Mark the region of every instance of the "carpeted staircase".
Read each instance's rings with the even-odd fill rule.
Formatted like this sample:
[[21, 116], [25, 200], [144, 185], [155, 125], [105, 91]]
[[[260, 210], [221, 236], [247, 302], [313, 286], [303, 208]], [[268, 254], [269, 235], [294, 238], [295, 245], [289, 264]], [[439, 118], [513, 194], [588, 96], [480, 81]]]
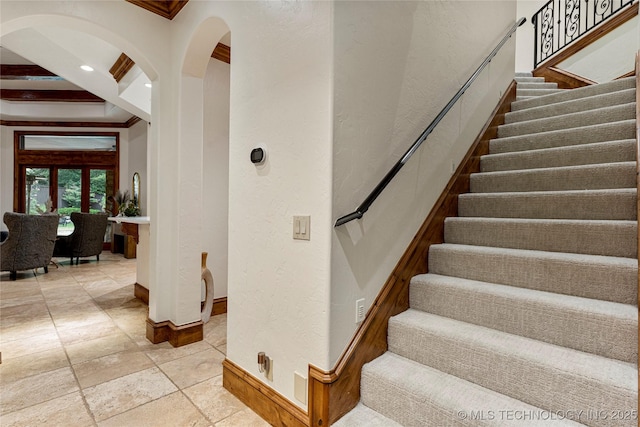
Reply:
[[544, 425], [637, 426], [638, 283], [635, 111], [635, 77], [574, 90], [560, 90], [541, 79], [519, 75], [517, 97], [487, 155], [481, 159], [481, 172], [471, 176], [471, 192], [459, 196], [459, 215], [445, 220], [445, 243], [429, 248], [429, 273], [413, 277], [410, 288], [410, 309], [389, 320], [387, 353], [362, 367], [360, 404], [337, 422], [335, 426], [415, 426]]

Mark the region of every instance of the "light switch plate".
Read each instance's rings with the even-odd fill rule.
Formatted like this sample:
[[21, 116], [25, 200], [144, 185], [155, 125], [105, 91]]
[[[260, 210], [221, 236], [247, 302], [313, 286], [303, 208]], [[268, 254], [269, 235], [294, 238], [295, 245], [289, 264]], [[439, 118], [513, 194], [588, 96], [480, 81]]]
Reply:
[[293, 239], [302, 240], [310, 240], [310, 216], [293, 216]]

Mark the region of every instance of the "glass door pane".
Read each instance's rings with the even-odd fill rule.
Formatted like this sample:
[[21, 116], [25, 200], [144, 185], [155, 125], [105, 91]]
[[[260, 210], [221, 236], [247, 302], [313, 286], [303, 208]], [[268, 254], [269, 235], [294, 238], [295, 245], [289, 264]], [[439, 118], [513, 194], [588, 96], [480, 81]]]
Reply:
[[68, 235], [72, 233], [74, 228], [73, 224], [70, 220], [70, 214], [73, 212], [81, 212], [82, 190], [82, 169], [57, 169], [58, 197], [58, 212], [61, 217], [58, 232], [59, 235]]
[[50, 196], [50, 168], [31, 168], [27, 167], [25, 171], [25, 212], [31, 214], [38, 214], [46, 210], [46, 203]]

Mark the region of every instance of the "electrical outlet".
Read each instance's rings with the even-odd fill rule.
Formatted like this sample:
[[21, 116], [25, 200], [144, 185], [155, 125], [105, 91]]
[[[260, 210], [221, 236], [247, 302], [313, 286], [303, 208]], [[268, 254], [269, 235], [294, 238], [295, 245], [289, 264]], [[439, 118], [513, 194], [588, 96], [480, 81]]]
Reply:
[[359, 323], [363, 321], [365, 317], [365, 308], [364, 304], [365, 300], [364, 299], [360, 299], [356, 301], [356, 323]]

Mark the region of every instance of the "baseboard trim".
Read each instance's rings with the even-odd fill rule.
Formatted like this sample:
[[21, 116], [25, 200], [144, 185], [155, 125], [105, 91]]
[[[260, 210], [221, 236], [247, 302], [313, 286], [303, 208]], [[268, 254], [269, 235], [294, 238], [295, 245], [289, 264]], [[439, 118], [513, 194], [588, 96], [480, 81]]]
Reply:
[[149, 303], [149, 290], [143, 286], [136, 282], [134, 285], [134, 296], [139, 299], [143, 302], [148, 305]]
[[428, 216], [396, 266], [371, 307], [364, 321], [332, 371], [325, 371], [309, 364], [309, 421], [311, 427], [320, 427], [332, 424], [357, 405], [360, 398], [360, 375], [362, 366], [387, 351], [387, 327], [389, 318], [407, 309], [409, 305], [409, 284], [412, 277], [428, 271], [428, 250], [430, 245], [444, 242], [444, 221], [446, 217], [457, 216], [458, 195], [470, 191], [470, 174], [480, 170], [480, 156], [489, 153], [489, 140], [497, 137], [497, 127], [504, 122], [504, 114], [510, 110], [511, 104], [516, 99], [516, 83], [512, 82], [492, 113], [490, 118], [473, 143], [432, 209]]
[[176, 326], [171, 321], [155, 322], [147, 317], [146, 326], [146, 338], [154, 344], [161, 343], [167, 341], [174, 347], [178, 347], [182, 346], [203, 340], [204, 335], [203, 330], [203, 322], [199, 321], [184, 325]]
[[272, 388], [260, 381], [242, 368], [226, 358], [223, 362], [223, 386], [230, 392], [259, 415], [273, 426], [302, 427], [307, 427], [308, 418], [307, 413], [291, 402]]
[[222, 298], [218, 298], [214, 299], [213, 304], [212, 311], [211, 315], [213, 316], [227, 313], [227, 297], [220, 297]]
[[[227, 297], [215, 298], [213, 302], [212, 312], [212, 316], [223, 314], [227, 313]], [[138, 283], [134, 283], [134, 296], [139, 299], [143, 302], [148, 305], [149, 303], [149, 290], [143, 286]]]

